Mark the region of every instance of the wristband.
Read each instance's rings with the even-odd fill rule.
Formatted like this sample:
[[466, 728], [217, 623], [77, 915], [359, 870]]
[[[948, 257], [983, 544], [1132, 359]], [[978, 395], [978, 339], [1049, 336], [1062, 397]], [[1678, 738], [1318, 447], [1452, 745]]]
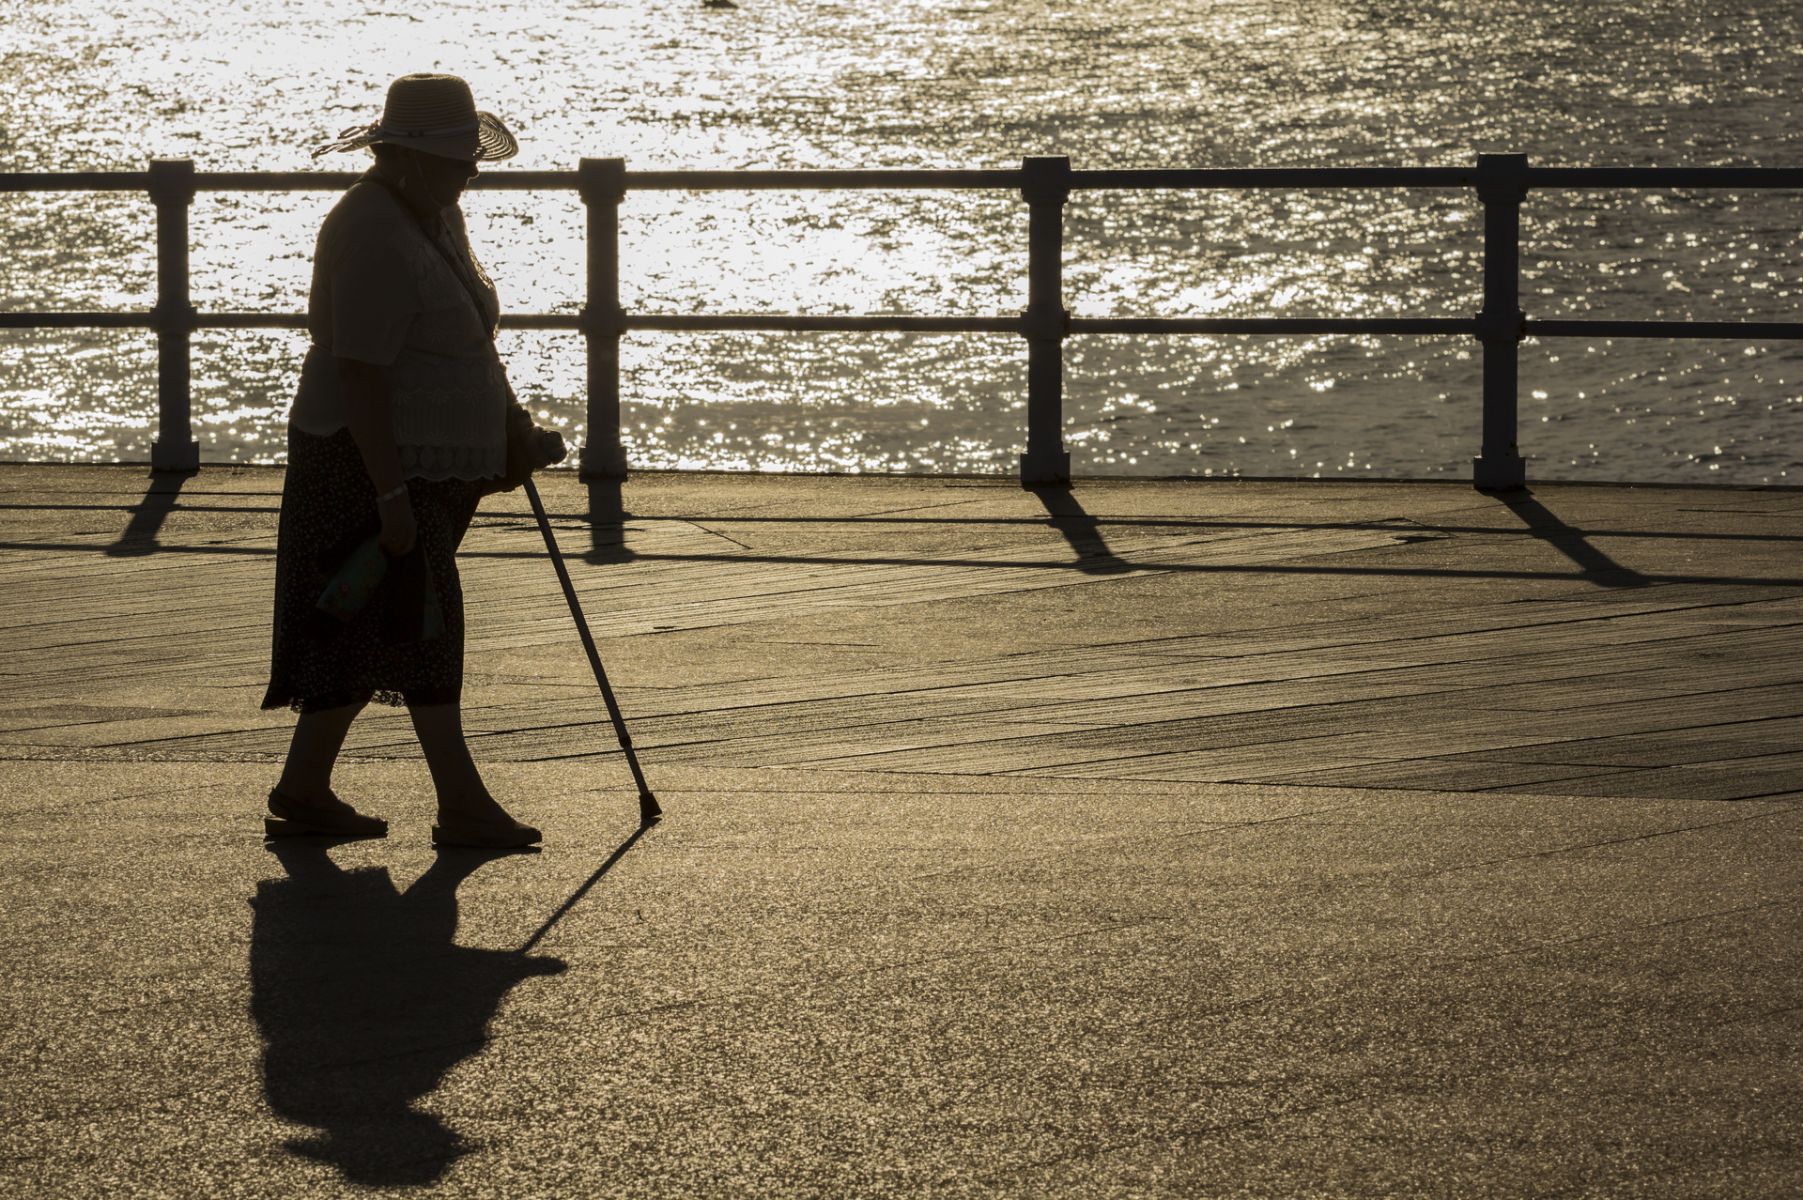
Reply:
[[407, 493], [407, 488], [405, 483], [399, 485], [387, 492], [380, 494], [375, 498], [378, 504], [384, 503], [404, 495]]

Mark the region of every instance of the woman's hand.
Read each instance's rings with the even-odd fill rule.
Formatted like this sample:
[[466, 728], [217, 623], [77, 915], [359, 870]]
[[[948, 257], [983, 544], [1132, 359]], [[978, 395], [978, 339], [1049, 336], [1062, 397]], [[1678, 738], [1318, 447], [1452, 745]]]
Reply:
[[534, 431], [536, 443], [534, 470], [561, 462], [567, 457], [568, 449], [562, 434], [555, 429], [537, 428]]
[[404, 490], [399, 496], [378, 503], [378, 511], [381, 522], [379, 545], [389, 555], [399, 557], [411, 551], [417, 538], [417, 529], [409, 496]]
[[563, 460], [569, 452], [560, 431], [535, 426], [527, 410], [516, 401], [509, 405], [505, 416], [507, 444], [504, 472], [501, 477], [485, 486], [485, 493], [513, 491], [528, 480], [533, 472]]

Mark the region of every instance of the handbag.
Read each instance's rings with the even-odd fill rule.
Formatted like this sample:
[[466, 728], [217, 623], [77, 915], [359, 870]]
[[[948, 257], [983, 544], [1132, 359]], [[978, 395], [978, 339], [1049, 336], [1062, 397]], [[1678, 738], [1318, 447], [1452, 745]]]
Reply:
[[378, 534], [365, 527], [352, 533], [335, 548], [321, 555], [320, 566], [330, 576], [310, 615], [313, 635], [329, 638], [353, 623], [367, 609], [376, 608], [381, 639], [400, 644], [431, 640], [445, 631], [444, 612], [420, 540], [406, 553], [395, 557], [381, 547]]

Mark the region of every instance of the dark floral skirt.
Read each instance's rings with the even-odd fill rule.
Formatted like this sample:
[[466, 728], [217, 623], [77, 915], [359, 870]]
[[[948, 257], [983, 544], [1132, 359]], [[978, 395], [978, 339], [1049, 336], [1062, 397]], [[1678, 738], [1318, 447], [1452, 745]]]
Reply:
[[407, 483], [427, 573], [443, 618], [442, 631], [424, 640], [399, 640], [382, 614], [391, 607], [387, 581], [358, 615], [345, 625], [322, 617], [315, 604], [348, 550], [379, 527], [373, 487], [348, 429], [323, 437], [290, 430], [289, 457], [278, 528], [271, 678], [261, 706], [309, 712], [373, 700], [387, 705], [455, 703], [460, 697], [463, 672], [464, 614], [455, 553], [470, 524], [482, 493], [477, 482], [411, 479]]

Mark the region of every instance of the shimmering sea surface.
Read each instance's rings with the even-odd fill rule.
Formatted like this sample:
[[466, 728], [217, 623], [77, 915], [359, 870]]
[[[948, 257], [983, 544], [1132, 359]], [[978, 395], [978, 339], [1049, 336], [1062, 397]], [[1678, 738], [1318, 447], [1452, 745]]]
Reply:
[[[377, 115], [388, 80], [411, 70], [456, 71], [519, 133], [523, 153], [504, 168], [571, 169], [582, 155], [623, 155], [634, 168], [1011, 167], [1027, 154], [1068, 153], [1076, 166], [1461, 165], [1482, 151], [1521, 151], [1548, 165], [1803, 165], [1803, 7], [1788, 0], [1160, 0], [887, 0], [869, 3], [749, 0], [726, 12], [691, 1], [246, 0], [208, 5], [82, 0], [15, 0], [0, 30], [0, 171], [138, 169], [152, 156], [191, 156], [201, 169], [308, 169], [310, 146]], [[1464, 477], [1478, 442], [1479, 355], [1464, 338], [1078, 337], [1067, 344], [1067, 438], [1079, 473]], [[631, 334], [624, 345], [625, 430], [634, 464], [767, 470], [1002, 472], [1012, 470], [1024, 438], [1025, 343], [1011, 336]], [[1467, 192], [1079, 193], [1067, 210], [1067, 302], [1077, 315], [1467, 315], [1479, 306], [1481, 219]], [[1025, 205], [1009, 193], [631, 194], [621, 216], [625, 305], [641, 311], [1012, 314], [1025, 306]], [[1803, 345], [1560, 339], [1522, 346], [1521, 446], [1535, 478], [1803, 484]], [[1532, 316], [1796, 320], [1801, 276], [1796, 192], [1536, 193], [1524, 209], [1524, 305]], [[155, 407], [154, 342], [143, 332], [0, 331], [0, 459], [101, 460], [146, 458]], [[146, 308], [154, 291], [150, 205], [139, 195], [0, 195], [0, 302], [8, 309]], [[201, 194], [192, 213], [195, 302], [204, 310], [303, 310], [313, 237], [330, 195]], [[303, 334], [212, 330], [195, 337], [195, 429], [207, 461], [279, 462]], [[489, 193], [465, 199], [478, 250], [512, 311], [573, 312], [580, 306], [582, 212], [573, 194]], [[578, 334], [503, 334], [515, 386], [549, 420], [582, 438], [584, 366]]]

